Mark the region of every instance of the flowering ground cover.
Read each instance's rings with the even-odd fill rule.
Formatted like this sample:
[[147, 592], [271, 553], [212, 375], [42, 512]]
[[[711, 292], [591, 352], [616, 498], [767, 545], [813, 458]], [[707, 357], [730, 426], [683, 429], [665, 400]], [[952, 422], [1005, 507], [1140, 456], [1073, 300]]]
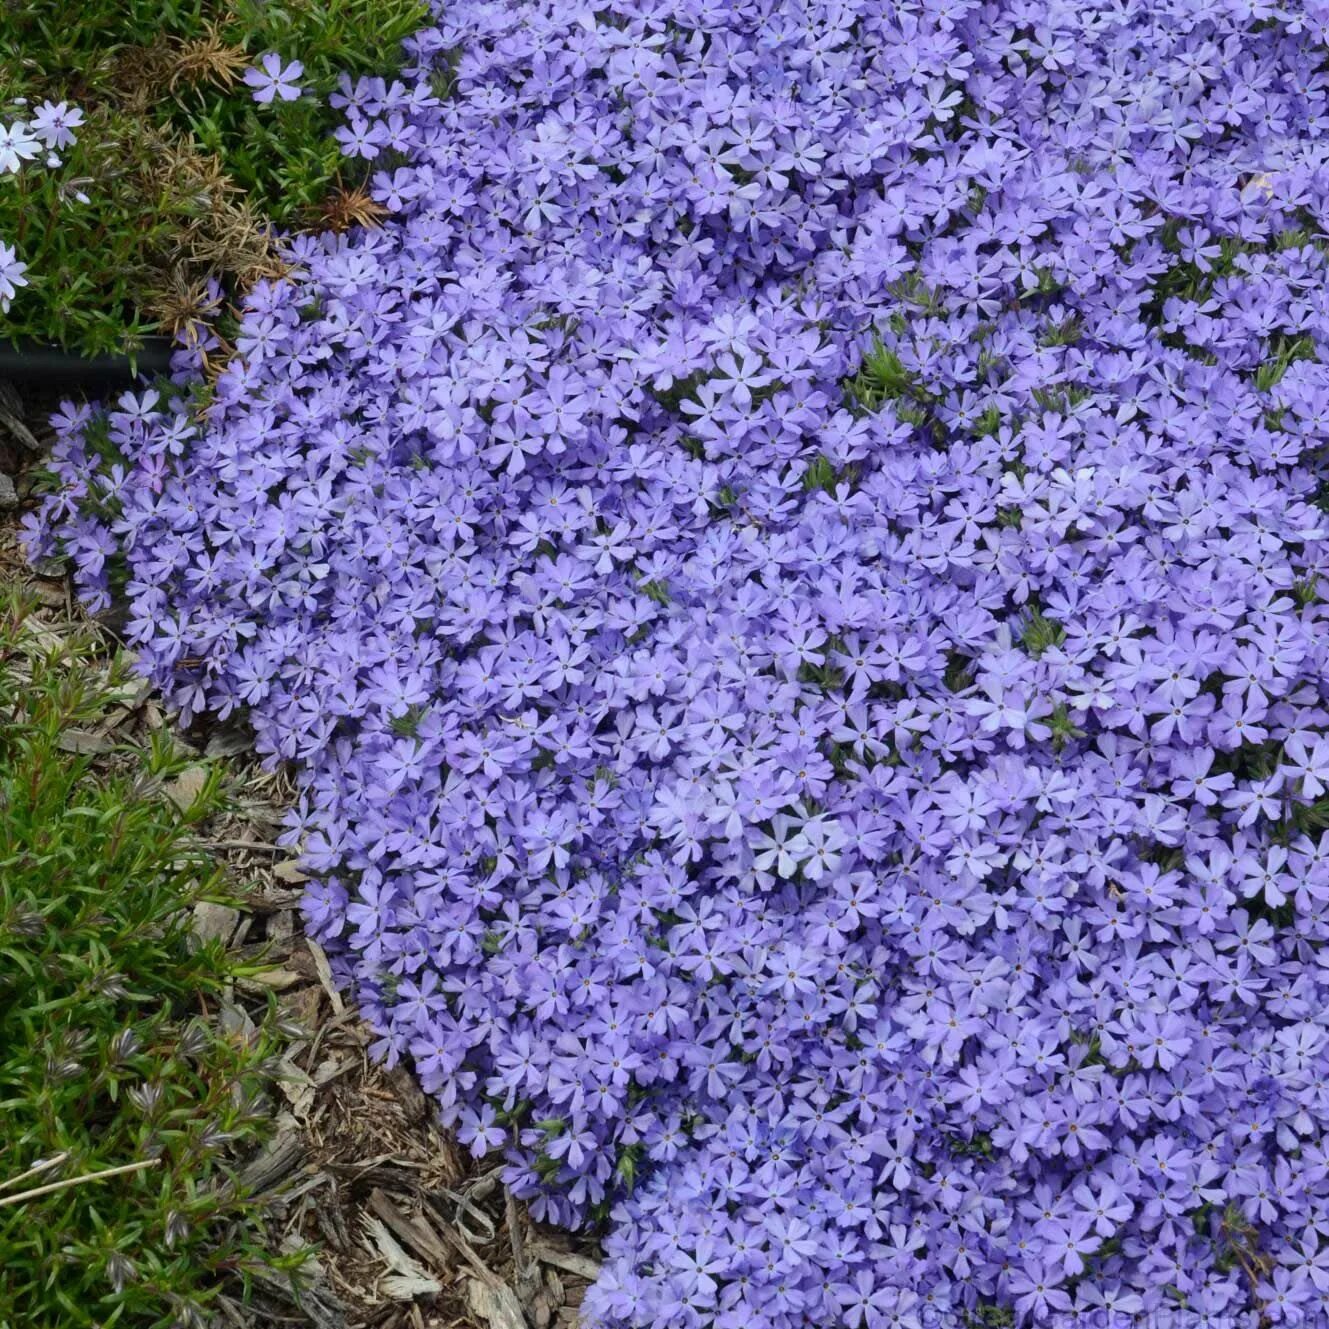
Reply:
[[73, 555], [89, 603], [124, 595], [143, 667], [183, 711], [245, 712], [267, 754], [297, 763], [305, 790], [292, 830], [315, 873], [306, 916], [378, 1031], [381, 1056], [408, 1063], [473, 1150], [506, 1152], [509, 1181], [543, 1218], [606, 1225], [609, 1263], [586, 1308], [602, 1326], [859, 1326], [1079, 1322], [1166, 1311], [1177, 1324], [1292, 1322], [1329, 1302], [1329, 840], [1329, 648], [1322, 595], [1329, 398], [1323, 4], [1300, 4], [623, 0], [449, 0], [398, 83], [362, 80], [347, 98], [347, 152], [406, 157], [374, 178], [385, 229], [292, 242], [293, 276], [254, 291], [233, 361], [210, 392], [148, 393], [60, 418], [59, 476], [33, 544]]

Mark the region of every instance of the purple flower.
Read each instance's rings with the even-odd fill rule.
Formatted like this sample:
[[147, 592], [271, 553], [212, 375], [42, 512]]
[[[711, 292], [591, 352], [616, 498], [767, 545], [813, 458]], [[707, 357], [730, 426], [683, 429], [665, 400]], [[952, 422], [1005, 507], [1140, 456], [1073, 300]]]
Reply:
[[65, 101], [55, 103], [44, 101], [38, 105], [29, 118], [29, 128], [49, 150], [62, 149], [73, 145], [76, 140], [75, 130], [83, 123], [83, 112], [77, 106], [71, 106]]

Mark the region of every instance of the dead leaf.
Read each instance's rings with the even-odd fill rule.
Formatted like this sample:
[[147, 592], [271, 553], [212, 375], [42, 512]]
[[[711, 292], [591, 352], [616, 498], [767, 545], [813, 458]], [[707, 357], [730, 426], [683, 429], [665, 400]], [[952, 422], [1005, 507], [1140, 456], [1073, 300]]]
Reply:
[[208, 769], [202, 766], [192, 766], [187, 768], [175, 779], [166, 786], [165, 793], [181, 811], [186, 811], [191, 807], [208, 781]]
[[545, 1270], [544, 1277], [546, 1292], [552, 1306], [556, 1308], [563, 1305], [565, 1298], [564, 1284], [552, 1267]]
[[298, 859], [283, 860], [272, 868], [274, 876], [283, 881], [290, 883], [301, 883], [310, 880], [309, 876], [298, 869]]
[[40, 648], [47, 651], [59, 649], [63, 644], [63, 637], [35, 616], [28, 615], [19, 621], [19, 630], [23, 635], [31, 637]]
[[253, 737], [239, 727], [215, 731], [209, 738], [204, 748], [205, 755], [211, 758], [232, 757], [250, 751], [253, 745]]
[[245, 1046], [253, 1046], [257, 1040], [257, 1028], [250, 1016], [243, 1008], [230, 1002], [223, 1002], [218, 1013], [218, 1022], [223, 1032], [233, 1037]]
[[271, 914], [267, 920], [266, 933], [268, 942], [278, 944], [290, 941], [294, 937], [296, 926], [295, 912], [291, 910], [280, 910]]
[[306, 938], [306, 944], [314, 964], [315, 970], [336, 1014], [344, 1013], [344, 1003], [333, 979], [330, 965], [325, 952], [319, 943], [310, 938]]
[[107, 737], [86, 731], [70, 729], [64, 729], [57, 739], [57, 745], [60, 750], [78, 755], [101, 755], [114, 751], [115, 743]]
[[103, 694], [107, 703], [132, 710], [138, 707], [152, 690], [152, 684], [148, 679], [133, 678], [116, 685], [107, 684]]
[[312, 1032], [316, 1025], [322, 994], [319, 988], [311, 985], [285, 994], [279, 999], [279, 1006], [285, 1018], [307, 1031]]
[[261, 970], [237, 980], [239, 986], [250, 991], [283, 991], [303, 981], [303, 976], [296, 972], [279, 968]]
[[542, 1289], [530, 1304], [532, 1320], [536, 1329], [548, 1329], [552, 1322], [554, 1309], [546, 1292]]
[[240, 912], [232, 907], [210, 901], [200, 901], [194, 906], [192, 922], [192, 933], [202, 942], [219, 940], [225, 943], [230, 940], [240, 919]]
[[312, 1076], [313, 1082], [317, 1087], [322, 1087], [347, 1071], [356, 1063], [356, 1059], [351, 1057], [343, 1058], [329, 1057], [321, 1062], [314, 1071]]
[[280, 1062], [277, 1082], [282, 1093], [290, 1104], [293, 1115], [299, 1120], [306, 1120], [314, 1103], [316, 1086], [310, 1076], [296, 1064], [293, 1058], [303, 1050], [305, 1044], [297, 1044], [289, 1050]]

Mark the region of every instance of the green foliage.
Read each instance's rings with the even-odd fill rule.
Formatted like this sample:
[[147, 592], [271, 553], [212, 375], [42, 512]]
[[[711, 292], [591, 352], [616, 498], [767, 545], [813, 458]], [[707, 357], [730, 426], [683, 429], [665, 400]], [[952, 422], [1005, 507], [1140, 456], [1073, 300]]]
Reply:
[[835, 482], [835, 469], [825, 456], [818, 454], [808, 466], [802, 477], [802, 485], [805, 492], [820, 490], [833, 493]]
[[975, 678], [972, 659], [954, 651], [949, 656], [943, 678], [944, 685], [949, 692], [954, 693], [963, 692], [974, 684]]
[[59, 170], [27, 170], [0, 178], [0, 236], [15, 247], [28, 268], [28, 288], [21, 289], [2, 325], [7, 336], [59, 343], [88, 354], [137, 349], [144, 334], [158, 331], [184, 252], [194, 238], [210, 244], [222, 227], [231, 227], [230, 247], [221, 268], [270, 264], [269, 240], [250, 214], [235, 210], [212, 163], [135, 115], [110, 106], [92, 108], [79, 138]]
[[979, 1305], [974, 1312], [965, 1312], [965, 1322], [968, 1329], [1008, 1329], [1016, 1323], [1014, 1313], [1010, 1308], [991, 1302], [983, 1301]]
[[917, 381], [914, 375], [905, 367], [898, 354], [877, 339], [863, 361], [858, 373], [846, 383], [846, 394], [852, 402], [869, 412], [878, 410], [887, 401], [898, 401], [915, 391]]
[[[237, 970], [215, 943], [200, 946], [187, 934], [192, 903], [219, 890], [217, 873], [187, 840], [188, 831], [215, 806], [219, 779], [211, 777], [184, 813], [158, 791], [181, 767], [166, 739], [146, 750], [127, 746], [106, 759], [110, 776], [71, 750], [105, 718], [128, 679], [122, 667], [100, 670], [85, 643], [46, 639], [14, 596], [0, 596], [0, 1269], [0, 1329], [82, 1329], [194, 1323], [226, 1277], [245, 1279], [256, 1266], [293, 1268], [296, 1261], [266, 1258], [249, 1208], [228, 1175], [228, 1152], [258, 1140], [265, 1117], [263, 1098], [277, 1033], [271, 1019], [251, 1038], [224, 1033], [202, 1014], [215, 1011]], [[136, 1164], [137, 1170], [29, 1196], [34, 1187]], [[64, 1160], [21, 1181], [23, 1174], [63, 1154]]]
[[1270, 356], [1256, 371], [1253, 382], [1260, 391], [1269, 391], [1281, 380], [1290, 365], [1298, 360], [1315, 358], [1314, 340], [1308, 335], [1293, 338], [1279, 336], [1273, 339], [1270, 348]]
[[1040, 609], [1033, 608], [1025, 616], [1019, 639], [1029, 655], [1035, 658], [1039, 657], [1049, 649], [1059, 646], [1065, 641], [1065, 631], [1060, 623], [1043, 615]]
[[615, 1166], [615, 1176], [619, 1179], [626, 1191], [630, 1192], [634, 1187], [638, 1173], [638, 1167], [645, 1148], [639, 1144], [626, 1145], [621, 1151]]
[[1078, 318], [1072, 317], [1060, 323], [1050, 326], [1044, 333], [1040, 339], [1042, 345], [1046, 347], [1075, 345], [1080, 339], [1083, 333], [1082, 325]]
[[[78, 104], [88, 117], [63, 165], [0, 178], [0, 236], [17, 245], [29, 281], [4, 322], [7, 335], [56, 342], [87, 353], [132, 349], [146, 332], [186, 329], [206, 314], [202, 280], [214, 275], [233, 293], [280, 270], [270, 226], [295, 229], [373, 219], [373, 205], [356, 192], [387, 157], [368, 163], [343, 158], [331, 133], [342, 117], [327, 101], [341, 71], [390, 77], [403, 63], [402, 42], [428, 20], [426, 0], [85, 0], [75, 21], [48, 0], [8, 0], [0, 30], [0, 99], [8, 122], [13, 98], [66, 100]], [[257, 105], [242, 72], [267, 50], [304, 64], [304, 95], [296, 101]]]
[[670, 600], [669, 587], [667, 582], [659, 580], [648, 580], [640, 583], [640, 589], [650, 600], [663, 606], [668, 604]]
[[1056, 703], [1047, 721], [1054, 749], [1060, 751], [1069, 743], [1086, 737], [1086, 731], [1075, 724], [1068, 709], [1064, 703]]
[[987, 1160], [992, 1157], [993, 1147], [990, 1135], [981, 1131], [970, 1138], [950, 1137], [947, 1142], [953, 1156], [978, 1158]]

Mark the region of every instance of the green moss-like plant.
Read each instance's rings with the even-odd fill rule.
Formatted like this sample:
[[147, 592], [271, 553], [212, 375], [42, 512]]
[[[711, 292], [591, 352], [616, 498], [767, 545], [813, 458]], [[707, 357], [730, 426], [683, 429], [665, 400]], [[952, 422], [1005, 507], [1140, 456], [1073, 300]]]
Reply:
[[225, 986], [241, 972], [217, 943], [199, 945], [188, 935], [192, 905], [220, 889], [216, 871], [188, 841], [189, 830], [215, 806], [219, 782], [215, 771], [183, 812], [159, 791], [181, 766], [166, 740], [146, 750], [129, 745], [97, 760], [79, 754], [125, 688], [124, 668], [100, 669], [86, 640], [53, 637], [38, 628], [17, 596], [0, 591], [0, 1329], [147, 1328], [196, 1323], [227, 1279], [239, 1290], [249, 1270], [293, 1267], [297, 1260], [269, 1258], [251, 1211], [229, 1174], [227, 1159], [262, 1136], [266, 1115], [262, 1102], [278, 1030], [271, 1019], [252, 1038], [225, 1033], [206, 1013], [216, 1013]]

